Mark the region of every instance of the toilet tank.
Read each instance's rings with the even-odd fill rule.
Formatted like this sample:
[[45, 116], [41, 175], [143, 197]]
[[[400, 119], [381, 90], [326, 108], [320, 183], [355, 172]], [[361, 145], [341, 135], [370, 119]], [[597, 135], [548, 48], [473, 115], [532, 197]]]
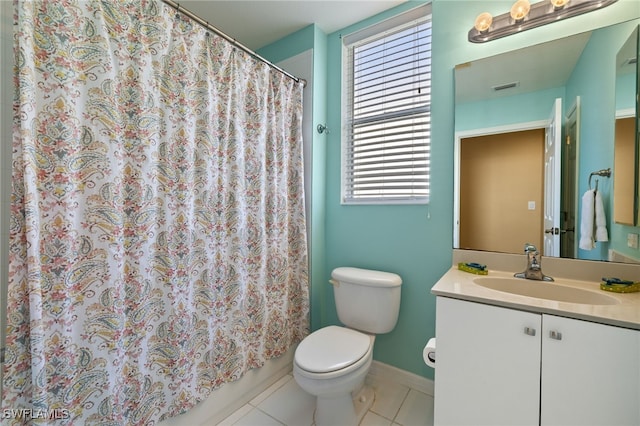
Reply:
[[402, 278], [396, 274], [372, 270], [349, 267], [341, 267], [333, 270], [331, 282], [334, 286], [334, 296], [339, 320], [347, 327], [373, 334], [381, 334], [390, 332], [396, 325], [399, 313]]

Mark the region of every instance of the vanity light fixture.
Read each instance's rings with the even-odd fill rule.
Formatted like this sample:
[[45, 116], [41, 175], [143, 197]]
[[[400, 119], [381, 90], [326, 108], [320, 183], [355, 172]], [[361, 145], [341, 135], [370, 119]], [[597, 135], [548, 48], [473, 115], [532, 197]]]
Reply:
[[473, 28], [468, 32], [468, 41], [475, 43], [483, 43], [517, 33], [543, 25], [606, 7], [616, 2], [618, 0], [543, 0], [531, 5], [528, 0], [517, 0], [508, 12], [495, 17], [485, 11], [476, 18]]

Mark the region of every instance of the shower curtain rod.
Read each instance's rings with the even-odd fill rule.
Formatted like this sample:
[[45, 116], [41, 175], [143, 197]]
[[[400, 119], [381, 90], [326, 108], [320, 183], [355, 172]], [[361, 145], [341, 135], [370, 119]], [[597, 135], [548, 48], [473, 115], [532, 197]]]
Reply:
[[306, 80], [302, 79], [291, 74], [261, 56], [249, 48], [240, 43], [240, 42], [211, 25], [209, 23], [183, 7], [177, 2], [170, 0], [161, 0], [166, 4], [187, 16], [202, 26], [227, 40], [235, 46], [239, 48], [255, 58], [259, 60], [294, 80], [299, 83], [301, 83], [306, 87]]

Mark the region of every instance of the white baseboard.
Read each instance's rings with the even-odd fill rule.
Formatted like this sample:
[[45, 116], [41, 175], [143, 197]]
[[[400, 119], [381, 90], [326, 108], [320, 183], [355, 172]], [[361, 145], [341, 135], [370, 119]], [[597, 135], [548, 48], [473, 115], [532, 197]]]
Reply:
[[608, 261], [627, 263], [637, 264], [640, 263], [640, 260], [625, 255], [615, 250], [611, 249], [609, 249], [608, 256]]
[[429, 379], [378, 361], [374, 360], [367, 376], [367, 380], [377, 379], [388, 380], [407, 386], [431, 396], [434, 396], [434, 381]]

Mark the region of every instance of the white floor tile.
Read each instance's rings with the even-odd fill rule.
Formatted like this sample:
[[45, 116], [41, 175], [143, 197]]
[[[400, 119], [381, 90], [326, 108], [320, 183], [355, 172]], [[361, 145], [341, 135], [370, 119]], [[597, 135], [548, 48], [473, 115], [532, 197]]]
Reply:
[[237, 421], [233, 426], [282, 426], [283, 424], [272, 417], [263, 412], [257, 408], [253, 408], [251, 411]]
[[359, 425], [360, 426], [391, 426], [391, 420], [385, 418], [371, 411], [368, 411], [363, 418]]
[[[218, 426], [313, 426], [313, 414], [315, 407], [315, 398], [301, 389], [290, 374], [281, 379], [236, 412], [222, 422]], [[433, 426], [433, 397], [418, 391], [388, 380], [373, 379], [367, 383], [376, 391], [374, 404], [361, 421], [360, 426]]]
[[430, 396], [418, 391], [411, 389], [401, 407], [394, 421], [404, 426], [429, 426], [433, 425], [433, 397]]
[[299, 387], [295, 380], [289, 380], [258, 405], [258, 408], [288, 426], [309, 426], [313, 424], [313, 415], [315, 407], [315, 397], [307, 393]]
[[272, 385], [249, 402], [252, 406], [257, 406], [268, 397], [285, 384], [289, 381], [293, 380], [293, 376], [290, 374], [284, 376], [279, 380]]
[[370, 410], [388, 419], [393, 420], [398, 412], [409, 390], [407, 386], [401, 385], [393, 382], [376, 380], [369, 383], [369, 386], [373, 387], [375, 394], [375, 400]]
[[256, 407], [246, 404], [236, 411], [217, 425], [218, 426], [229, 426], [233, 425], [237, 422]]

